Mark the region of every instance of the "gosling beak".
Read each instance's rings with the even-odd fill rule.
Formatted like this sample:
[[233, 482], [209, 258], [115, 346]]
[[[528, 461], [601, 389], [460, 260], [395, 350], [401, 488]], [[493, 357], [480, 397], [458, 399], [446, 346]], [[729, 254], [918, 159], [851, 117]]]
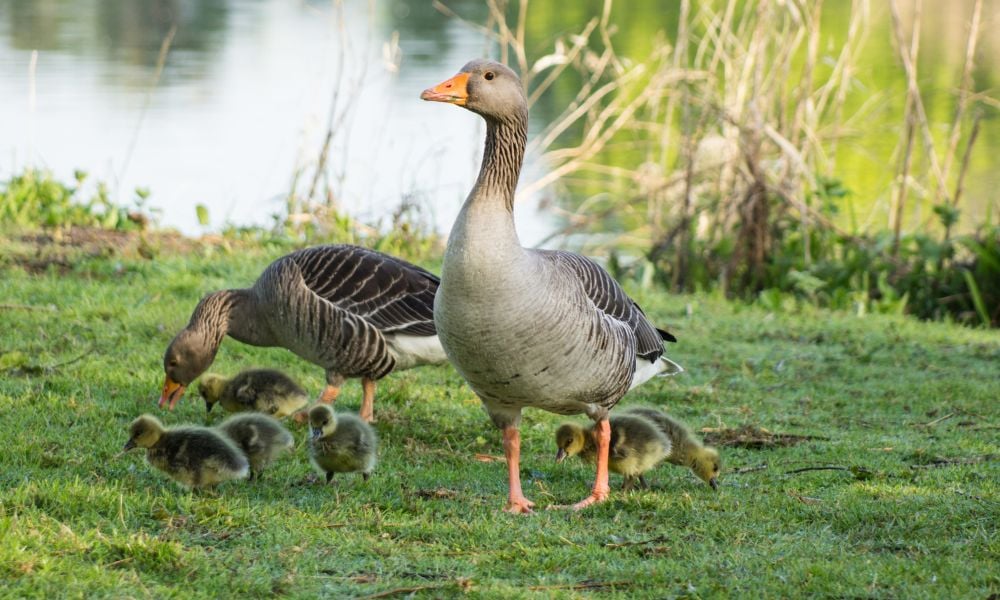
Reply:
[[185, 386], [172, 380], [168, 374], [165, 379], [161, 396], [158, 404], [161, 409], [169, 400], [169, 409], [173, 410], [177, 402], [180, 398], [185, 390]]
[[214, 403], [210, 402], [207, 400], [205, 400], [206, 412], [207, 413], [211, 413]]
[[126, 452], [136, 447], [136, 442], [133, 440], [135, 439], [131, 439], [127, 441], [122, 450], [122, 452]]
[[318, 439], [323, 436], [322, 435], [322, 429], [318, 428], [312, 428], [311, 431], [311, 439], [314, 440]]
[[434, 87], [424, 90], [420, 96], [422, 100], [451, 103], [460, 106], [465, 106], [468, 97], [467, 84], [469, 77], [469, 73], [460, 73]]
[[709, 480], [709, 484], [712, 488], [713, 490], [718, 491], [719, 485], [717, 478], [714, 477]]
[[561, 448], [557, 451], [555, 461], [557, 464], [563, 462], [567, 456], [567, 454], [565, 450]]

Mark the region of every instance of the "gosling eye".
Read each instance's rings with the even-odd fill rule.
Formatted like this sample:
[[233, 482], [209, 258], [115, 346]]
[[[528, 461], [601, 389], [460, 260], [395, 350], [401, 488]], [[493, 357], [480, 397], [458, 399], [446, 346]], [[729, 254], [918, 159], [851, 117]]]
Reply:
[[173, 358], [168, 361], [168, 366], [171, 367], [176, 367], [178, 363], [177, 359], [175, 358]]
[[484, 78], [489, 81], [493, 80], [495, 78], [495, 74], [491, 71], [487, 71], [484, 75]]

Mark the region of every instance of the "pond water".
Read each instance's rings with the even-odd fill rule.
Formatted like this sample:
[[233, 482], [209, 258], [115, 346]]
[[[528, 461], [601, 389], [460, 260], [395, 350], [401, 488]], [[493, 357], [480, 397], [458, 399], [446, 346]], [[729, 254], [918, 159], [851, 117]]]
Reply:
[[[207, 205], [213, 229], [225, 223], [266, 224], [282, 209], [296, 171], [316, 159], [325, 133], [334, 89], [339, 90], [338, 105], [349, 110], [338, 130], [330, 160], [338, 206], [368, 222], [383, 220], [404, 201], [419, 206], [439, 230], [446, 231], [475, 177], [483, 132], [479, 119], [463, 110], [419, 101], [419, 91], [452, 75], [467, 59], [483, 55], [486, 45], [480, 33], [419, 1], [345, 2], [340, 10], [331, 1], [279, 0], [0, 0], [0, 178], [29, 165], [46, 167], [68, 180], [76, 168], [109, 182], [118, 201], [129, 202], [137, 185], [151, 189], [150, 205], [162, 209], [162, 223], [192, 234], [200, 232], [194, 205]], [[662, 3], [645, 0], [618, 4], [614, 15], [625, 47], [648, 45], [656, 30], [675, 28], [676, 7], [664, 11]], [[994, 199], [1000, 179], [991, 159], [1000, 143], [996, 119], [986, 120], [967, 190], [969, 202], [981, 215]], [[962, 19], [951, 18], [948, 52], [934, 52], [934, 45], [944, 43], [928, 19], [928, 59], [942, 64], [920, 65], [924, 73], [936, 74], [961, 65]], [[558, 226], [558, 219], [529, 198], [517, 211], [523, 242], [534, 243]], [[984, 57], [976, 79], [996, 80], [996, 2], [987, 2], [983, 25]], [[572, 14], [549, 9], [541, 20], [546, 36], [578, 28], [581, 9], [575, 5]], [[157, 57], [173, 22], [178, 25], [164, 70], [157, 80]], [[861, 187], [886, 188], [885, 169], [858, 175]], [[480, 2], [458, 1], [447, 3], [473, 19], [486, 13]], [[892, 152], [874, 138], [869, 145], [877, 153]], [[537, 31], [534, 45], [552, 44]], [[558, 107], [562, 99], [548, 98], [546, 105]], [[886, 53], [888, 39], [873, 51]], [[528, 170], [544, 170], [529, 159]], [[532, 119], [545, 119], [544, 107]]]

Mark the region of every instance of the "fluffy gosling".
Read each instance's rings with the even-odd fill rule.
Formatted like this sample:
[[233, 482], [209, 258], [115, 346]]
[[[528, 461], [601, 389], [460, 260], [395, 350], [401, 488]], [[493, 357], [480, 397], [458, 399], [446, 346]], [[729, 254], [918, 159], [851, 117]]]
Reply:
[[293, 380], [282, 372], [268, 369], [253, 369], [242, 371], [230, 379], [216, 373], [207, 373], [199, 379], [199, 393], [205, 402], [207, 412], [210, 412], [216, 403], [220, 403], [227, 412], [241, 412], [254, 411], [264, 413], [280, 419], [292, 414], [306, 406], [309, 401], [305, 391]]
[[625, 414], [638, 415], [646, 418], [656, 424], [659, 429], [669, 437], [672, 443], [672, 449], [667, 461], [675, 465], [689, 467], [697, 477], [709, 484], [714, 490], [718, 490], [719, 484], [718, 480], [721, 470], [721, 459], [717, 449], [705, 445], [683, 424], [664, 412], [654, 408], [646, 407], [632, 407], [625, 410]]
[[157, 418], [147, 414], [135, 419], [130, 425], [128, 442], [124, 445], [123, 452], [137, 447], [146, 449], [148, 463], [163, 472], [182, 485], [190, 489], [211, 488], [225, 481], [247, 477], [249, 469], [248, 459], [228, 438], [209, 428], [188, 426], [166, 429]]
[[[656, 425], [643, 417], [635, 415], [616, 415], [609, 418], [611, 433], [609, 457], [609, 470], [624, 476], [623, 490], [630, 490], [636, 483], [643, 487], [649, 487], [643, 474], [667, 458], [671, 449], [671, 442]], [[593, 433], [593, 427], [586, 429], [574, 423], [565, 423], [556, 432], [557, 453], [555, 462], [560, 463], [568, 456], [578, 455], [589, 462], [596, 462], [596, 445]]]
[[336, 414], [329, 405], [319, 404], [310, 409], [308, 416], [311, 435], [310, 442], [310, 455], [312, 463], [320, 472], [325, 474], [327, 484], [331, 481], [335, 473], [360, 472], [364, 480], [368, 479], [376, 463], [377, 436], [370, 425], [361, 419], [351, 414]]
[[232, 416], [216, 427], [243, 451], [249, 461], [250, 467], [250, 480], [256, 479], [264, 469], [274, 461], [282, 452], [290, 450], [294, 447], [294, 437], [276, 419], [260, 413], [249, 413]]

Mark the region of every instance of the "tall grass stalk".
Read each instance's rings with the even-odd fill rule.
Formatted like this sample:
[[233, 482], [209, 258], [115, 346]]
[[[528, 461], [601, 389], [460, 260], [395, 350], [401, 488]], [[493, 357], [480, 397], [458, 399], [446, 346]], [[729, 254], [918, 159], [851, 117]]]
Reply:
[[[752, 297], [766, 288], [787, 290], [811, 299], [861, 293], [877, 304], [885, 294], [933, 309], [935, 295], [946, 295], [971, 308], [974, 293], [960, 279], [946, 278], [961, 290], [941, 290], [942, 282], [916, 284], [914, 277], [936, 277], [950, 267], [978, 260], [950, 239], [979, 128], [978, 105], [1000, 107], [996, 100], [974, 89], [972, 76], [982, 23], [982, 0], [977, 0], [971, 11], [955, 110], [940, 148], [934, 137], [917, 68], [924, 8], [919, 0], [904, 15], [897, 0], [889, 1], [890, 30], [906, 95], [890, 209], [884, 218], [874, 211], [865, 225], [841, 226], [836, 212], [851, 192], [838, 178], [838, 151], [886, 97], [865, 89], [866, 99], [859, 98], [860, 57], [871, 34], [870, 0], [852, 0], [845, 35], [837, 48], [823, 48], [831, 33], [824, 30], [825, 2], [730, 0], [680, 3], [677, 29], [663, 37], [646, 56], [622, 56], [616, 49], [611, 0], [574, 33], [560, 35], [535, 55], [528, 46], [532, 9], [529, 1], [488, 0], [489, 14], [486, 24], [474, 24], [496, 48], [498, 55], [521, 71], [532, 105], [562, 78], [571, 76], [579, 92], [541, 131], [533, 134], [528, 147], [548, 169], [521, 184], [518, 198], [546, 193], [571, 200], [556, 204], [566, 223], [562, 242], [599, 254], [631, 254], [637, 266], [655, 265], [660, 280], [677, 290], [720, 286], [726, 293]], [[933, 201], [942, 229], [920, 220], [919, 208], [927, 198]], [[979, 241], [992, 248], [994, 231], [983, 230]], [[926, 298], [918, 299], [904, 284], [920, 286]], [[454, 16], [459, 12], [438, 1], [439, 9]], [[936, 241], [925, 232], [943, 230]]]

